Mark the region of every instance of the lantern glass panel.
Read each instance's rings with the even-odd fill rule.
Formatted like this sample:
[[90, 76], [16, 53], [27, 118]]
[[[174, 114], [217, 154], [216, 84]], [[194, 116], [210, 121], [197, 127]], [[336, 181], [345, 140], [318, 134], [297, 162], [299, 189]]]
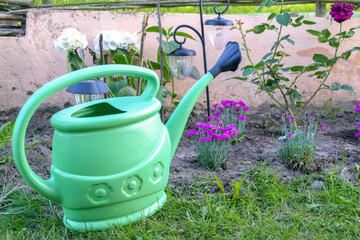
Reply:
[[211, 25], [207, 25], [207, 37], [211, 44], [214, 49], [219, 50], [223, 49], [226, 45], [230, 38], [230, 29], [232, 26]]
[[193, 66], [193, 56], [169, 56], [169, 61], [170, 69], [174, 77], [180, 80], [183, 80], [187, 78], [191, 73]]
[[75, 102], [76, 105], [92, 101], [103, 99], [105, 94], [74, 94], [74, 98]]

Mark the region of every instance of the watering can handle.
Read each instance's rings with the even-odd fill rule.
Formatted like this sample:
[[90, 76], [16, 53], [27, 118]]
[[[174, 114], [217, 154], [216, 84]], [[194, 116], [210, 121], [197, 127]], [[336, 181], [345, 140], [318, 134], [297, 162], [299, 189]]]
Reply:
[[44, 85], [33, 94], [24, 105], [18, 116], [14, 127], [12, 141], [13, 154], [16, 165], [21, 175], [28, 184], [36, 191], [40, 194], [49, 199], [56, 202], [61, 203], [61, 195], [57, 188], [54, 179], [44, 180], [32, 171], [26, 158], [24, 145], [26, 130], [31, 117], [35, 111], [45, 99], [64, 88], [79, 82], [90, 79], [116, 75], [124, 75], [144, 78], [148, 80], [146, 89], [140, 97], [145, 100], [155, 98], [159, 88], [159, 81], [155, 72], [145, 68], [135, 66], [111, 64], [113, 65], [106, 65], [91, 67], [75, 71], [64, 75]]

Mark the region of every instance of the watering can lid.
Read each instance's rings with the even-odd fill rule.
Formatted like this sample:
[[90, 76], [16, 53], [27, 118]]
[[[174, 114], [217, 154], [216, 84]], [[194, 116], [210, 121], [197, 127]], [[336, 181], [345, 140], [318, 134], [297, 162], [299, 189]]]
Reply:
[[121, 126], [122, 125], [128, 125], [143, 121], [153, 116], [159, 112], [161, 105], [157, 99], [144, 99], [141, 97], [127, 97], [104, 99], [73, 106], [56, 113], [51, 119], [52, 126], [57, 130], [68, 132], [78, 132], [95, 130]]

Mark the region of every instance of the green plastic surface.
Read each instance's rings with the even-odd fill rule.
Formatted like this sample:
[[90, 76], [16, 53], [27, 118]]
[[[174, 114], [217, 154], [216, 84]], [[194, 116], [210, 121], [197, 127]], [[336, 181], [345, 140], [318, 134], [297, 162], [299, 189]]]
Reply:
[[[16, 121], [13, 134], [13, 152], [16, 165], [25, 181], [36, 191], [45, 197], [62, 205], [64, 212], [64, 223], [70, 228], [77, 231], [98, 230], [105, 229], [114, 224], [127, 224], [152, 214], [162, 207], [166, 200], [164, 189], [168, 182], [170, 163], [179, 141], [190, 113], [197, 99], [213, 77], [209, 72], [195, 84], [185, 96], [165, 126], [162, 123], [158, 113], [161, 107], [160, 103], [155, 97], [159, 87], [159, 81], [155, 72], [144, 68], [126, 65], [104, 65], [83, 69], [69, 73], [46, 84], [33, 94], [22, 108]], [[60, 90], [75, 83], [89, 79], [114, 75], [129, 75], [148, 79], [147, 86], [142, 96], [105, 99], [78, 105], [65, 109], [55, 114], [51, 120], [54, 131], [51, 173], [51, 178], [47, 180], [42, 179], [32, 171], [26, 159], [24, 143], [26, 130], [31, 117], [40, 104], [51, 95]]]

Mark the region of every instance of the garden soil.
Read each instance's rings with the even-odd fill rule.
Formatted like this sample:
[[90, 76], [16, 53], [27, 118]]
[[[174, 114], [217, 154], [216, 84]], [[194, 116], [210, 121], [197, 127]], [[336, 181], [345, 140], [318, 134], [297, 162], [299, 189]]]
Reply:
[[[258, 166], [265, 164], [269, 167], [275, 169], [276, 174], [285, 182], [299, 176], [313, 172], [319, 173], [310, 187], [322, 187], [321, 183], [325, 178], [321, 175], [325, 171], [339, 171], [340, 176], [346, 181], [356, 185], [360, 184], [358, 178], [359, 172], [357, 166], [360, 166], [360, 141], [353, 136], [359, 131], [355, 125], [357, 116], [353, 110], [353, 103], [343, 103], [342, 105], [330, 106], [309, 110], [309, 114], [316, 110], [320, 116], [320, 125], [328, 127], [326, 132], [318, 131], [318, 140], [316, 150], [316, 160], [314, 164], [307, 165], [304, 171], [294, 170], [280, 159], [277, 151], [279, 144], [279, 139], [280, 128], [273, 126], [269, 127], [269, 121], [265, 121], [269, 114], [269, 106], [263, 105], [256, 109], [250, 109], [247, 116], [245, 136], [241, 142], [230, 147], [228, 159], [221, 167], [213, 171], [206, 170], [197, 163], [196, 147], [192, 139], [186, 135], [197, 121], [206, 121], [204, 109], [192, 112], [171, 164], [170, 170], [169, 187], [174, 189], [190, 186], [202, 178], [214, 179], [214, 175], [220, 178], [227, 189], [234, 180], [239, 181], [248, 173]], [[58, 107], [42, 106], [35, 113], [31, 120], [27, 131], [26, 144], [36, 145], [26, 151], [27, 157], [31, 167], [38, 175], [46, 179], [50, 178], [50, 171], [52, 148], [52, 138], [54, 130], [50, 124], [50, 117], [62, 109]], [[13, 161], [0, 165], [0, 189], [7, 183], [24, 185], [25, 189], [31, 190], [23, 181]], [[20, 109], [14, 108], [0, 112], [0, 126], [9, 120], [15, 120]], [[4, 146], [0, 151], [0, 160], [7, 156], [11, 156], [11, 140], [7, 150]], [[273, 109], [272, 118], [280, 120], [283, 116], [281, 112]], [[210, 192], [219, 190], [214, 182], [213, 186], [203, 190]], [[343, 107], [339, 112], [339, 106]]]

